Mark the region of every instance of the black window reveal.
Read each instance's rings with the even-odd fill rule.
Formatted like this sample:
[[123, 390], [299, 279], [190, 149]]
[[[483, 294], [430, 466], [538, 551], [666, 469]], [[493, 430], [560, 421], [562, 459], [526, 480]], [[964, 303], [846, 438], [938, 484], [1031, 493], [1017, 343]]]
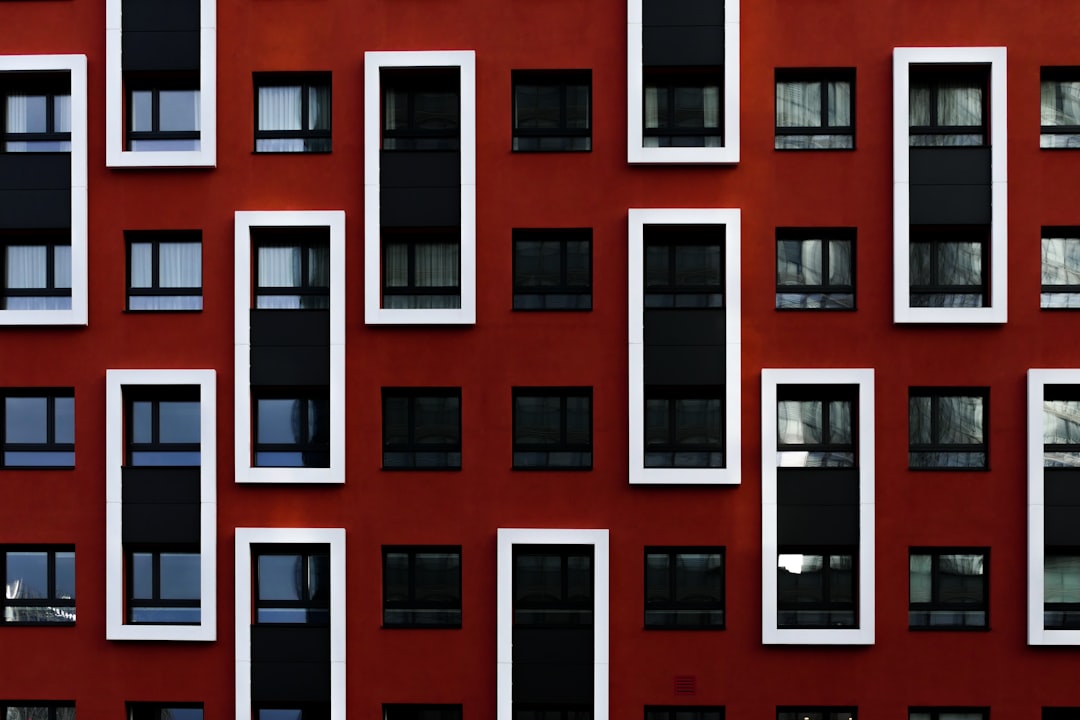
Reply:
[[513, 229], [513, 310], [592, 310], [591, 282], [592, 278], [592, 230], [588, 228], [575, 229]]
[[834, 550], [820, 550], [793, 548], [779, 548], [777, 567], [778, 609], [777, 626], [781, 628], [844, 628], [857, 627], [856, 608], [857, 558], [853, 547]]
[[776, 309], [855, 310], [855, 228], [778, 228], [777, 234]]
[[3, 564], [1, 570], [5, 581], [5, 593], [0, 598], [3, 623], [23, 625], [72, 624], [76, 622], [75, 590], [75, 551], [73, 547], [39, 546], [0, 546], [0, 560]]
[[202, 309], [202, 253], [201, 230], [184, 231], [126, 231], [128, 268], [127, 285], [127, 310], [132, 311], [197, 311]]
[[673, 548], [652, 547], [645, 549], [645, 627], [661, 629], [723, 629], [725, 625], [725, 586], [724, 549], [719, 547]]
[[539, 71], [517, 70], [512, 73], [513, 95], [513, 151], [591, 151], [591, 70]]
[[912, 549], [910, 555], [909, 626], [913, 629], [988, 629], [988, 551], [984, 549]]
[[331, 73], [254, 73], [255, 99], [255, 151], [261, 153], [280, 153], [299, 152], [318, 153], [331, 151]]
[[3, 452], [1, 468], [70, 468], [75, 466], [74, 439], [74, 394], [72, 388], [9, 388], [0, 391], [3, 402], [3, 412], [0, 418], [2, 428]]
[[299, 546], [292, 548], [277, 545], [266, 548], [253, 547], [255, 566], [255, 603], [257, 624], [289, 624], [328, 625], [330, 621], [330, 551], [326, 545]]
[[986, 435], [989, 413], [987, 388], [911, 388], [909, 395], [909, 465], [911, 469], [988, 469], [988, 450]]
[[383, 388], [383, 469], [459, 469], [461, 465], [461, 391], [457, 388]]
[[443, 627], [452, 628], [461, 626], [461, 547], [436, 547], [384, 546], [383, 551], [383, 627]]
[[787, 150], [854, 149], [854, 69], [777, 69], [775, 84], [776, 106], [775, 148]]
[[589, 469], [592, 465], [592, 388], [514, 388], [513, 393], [513, 468], [518, 469]]

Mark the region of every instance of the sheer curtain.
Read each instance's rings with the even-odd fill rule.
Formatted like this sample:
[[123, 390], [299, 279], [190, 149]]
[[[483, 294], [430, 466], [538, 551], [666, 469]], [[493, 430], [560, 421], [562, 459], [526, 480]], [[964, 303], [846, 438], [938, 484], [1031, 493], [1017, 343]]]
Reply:
[[[912, 84], [909, 93], [909, 120], [911, 128], [983, 127], [983, 88], [980, 84], [969, 81], [941, 81], [933, 84]], [[979, 146], [985, 144], [984, 133], [974, 133], [947, 132], [910, 135], [910, 145], [915, 146]], [[936, 118], [933, 101], [936, 90]]]
[[[258, 268], [257, 283], [259, 287], [274, 288], [293, 288], [301, 286], [301, 249], [297, 246], [259, 246], [258, 251]], [[297, 309], [301, 307], [299, 295], [259, 295], [257, 299], [256, 307], [262, 309]]]
[[821, 111], [821, 82], [776, 82], [776, 127], [797, 127], [802, 128], [822, 126]]
[[31, 246], [24, 246], [12, 245], [7, 247], [7, 278], [6, 287], [10, 289], [43, 289], [47, 287], [47, 255], [48, 247], [43, 245]]
[[164, 288], [201, 288], [201, 243], [161, 243], [159, 251], [160, 269], [159, 273], [160, 285]]
[[[654, 129], [659, 128], [660, 116], [660, 97], [659, 88], [655, 87], [646, 87], [644, 95], [644, 120], [646, 129]], [[659, 147], [659, 138], [655, 136], [650, 136], [646, 135], [643, 139], [643, 147]]]
[[[6, 133], [11, 134], [28, 132], [29, 97], [24, 95], [8, 95], [6, 106]], [[28, 148], [28, 143], [21, 141], [7, 141], [6, 146], [6, 152], [26, 152]]]
[[[703, 121], [703, 127], [707, 129], [719, 129], [719, 124], [720, 105], [719, 90], [719, 86], [707, 86], [702, 89]], [[705, 135], [704, 147], [721, 147], [721, 138], [717, 135]]]
[[[301, 88], [297, 86], [287, 86], [283, 87], [260, 87], [258, 99], [258, 129], [264, 131], [282, 131], [301, 130], [302, 106]], [[271, 152], [300, 151], [304, 149], [304, 141], [300, 138], [260, 138], [257, 142], [257, 150]]]

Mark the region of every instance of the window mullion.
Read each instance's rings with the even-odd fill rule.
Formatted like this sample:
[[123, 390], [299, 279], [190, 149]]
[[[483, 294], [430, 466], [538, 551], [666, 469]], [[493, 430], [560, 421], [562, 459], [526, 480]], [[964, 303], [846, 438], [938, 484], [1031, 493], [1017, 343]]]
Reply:
[[154, 239], [151, 243], [151, 288], [158, 289], [161, 287], [160, 282], [160, 242]]
[[307, 131], [309, 126], [309, 87], [303, 84], [300, 85], [301, 105], [301, 132]]
[[152, 112], [151, 123], [151, 128], [154, 133], [160, 132], [160, 91], [156, 88], [151, 90], [151, 108]]
[[56, 411], [55, 404], [57, 399], [55, 395], [50, 395], [45, 398], [46, 402], [46, 445], [55, 445], [56, 441], [55, 429], [56, 415]]

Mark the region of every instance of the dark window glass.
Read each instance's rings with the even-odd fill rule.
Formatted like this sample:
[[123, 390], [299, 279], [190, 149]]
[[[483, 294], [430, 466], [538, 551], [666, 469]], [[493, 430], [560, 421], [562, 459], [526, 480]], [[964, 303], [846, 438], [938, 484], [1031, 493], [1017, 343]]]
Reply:
[[74, 468], [74, 398], [72, 389], [21, 388], [0, 390], [3, 403], [3, 413], [0, 417], [3, 441], [2, 468]]
[[292, 703], [287, 705], [274, 703], [256, 703], [254, 707], [254, 720], [330, 720], [330, 711], [328, 703]]
[[71, 152], [71, 121], [70, 74], [66, 72], [41, 72], [9, 73], [5, 72], [0, 79], [0, 152], [11, 153], [38, 152]]
[[779, 707], [776, 714], [777, 720], [857, 720], [857, 709], [853, 707], [843, 708], [817, 707]]
[[1043, 440], [1044, 446], [1043, 465], [1047, 468], [1071, 468], [1080, 467], [1080, 386], [1051, 386], [1045, 388], [1043, 406]]
[[330, 549], [324, 545], [309, 545], [290, 548], [275, 545], [269, 548], [255, 548], [256, 624], [293, 624], [328, 625], [330, 621]]
[[940, 550], [911, 550], [909, 558], [910, 575], [909, 614], [909, 627], [922, 629], [988, 629], [988, 551]]
[[855, 467], [857, 463], [856, 449], [857, 399], [857, 388], [848, 386], [781, 386], [778, 393], [777, 410], [777, 466], [782, 467]]
[[789, 69], [776, 71], [775, 93], [776, 99], [776, 126], [775, 149], [854, 149], [854, 70]]
[[1080, 228], [1051, 228], [1043, 227], [1042, 232], [1041, 259], [1041, 297], [1040, 306], [1045, 309], [1080, 308]]
[[645, 273], [644, 304], [646, 308], [719, 308], [724, 306], [724, 250], [725, 230], [723, 226], [644, 226], [645, 252]]
[[200, 599], [201, 593], [201, 556], [196, 546], [179, 546], [172, 548], [126, 548], [127, 578], [127, 622], [134, 624], [166, 624], [189, 625], [199, 624], [201, 617]]
[[645, 626], [649, 628], [684, 629], [723, 629], [725, 624], [724, 605], [724, 548], [645, 548]]
[[201, 703], [128, 703], [128, 720], [203, 720], [203, 707]]
[[722, 387], [678, 388], [678, 389], [646, 388], [645, 407], [645, 467], [724, 467], [724, 405]]
[[255, 467], [296, 467], [325, 468], [330, 466], [330, 401], [328, 388], [263, 388], [253, 390], [255, 444], [254, 444]]
[[916, 66], [911, 69], [909, 97], [910, 146], [983, 146], [987, 144], [988, 87], [988, 68], [978, 66], [947, 68], [936, 67], [930, 68]]
[[912, 307], [985, 307], [989, 296], [987, 280], [989, 276], [989, 231], [987, 226], [951, 226], [947, 228], [933, 228], [912, 226], [909, 249], [909, 268], [910, 302]]
[[255, 151], [269, 153], [302, 152], [329, 152], [331, 148], [331, 73], [292, 73], [276, 74], [254, 73], [256, 123], [255, 128]]
[[3, 622], [9, 624], [73, 624], [76, 619], [75, 594], [75, 551], [70, 547], [0, 546], [0, 560], [3, 564], [2, 571], [5, 582], [5, 592], [0, 601], [3, 611]]
[[777, 571], [778, 605], [777, 626], [781, 628], [835, 628], [856, 627], [856, 557], [852, 549], [845, 549], [835, 552], [802, 552], [797, 549], [781, 549], [778, 554]]
[[461, 467], [461, 394], [458, 388], [383, 388], [383, 469], [457, 469]]
[[200, 149], [200, 96], [197, 77], [182, 74], [175, 77], [126, 75], [125, 82], [127, 90], [126, 99], [127, 149], [131, 151], [196, 151]]
[[988, 391], [984, 389], [952, 389], [912, 388], [909, 395], [909, 466], [913, 469], [988, 469], [988, 450], [985, 433], [988, 421]]
[[592, 306], [591, 279], [592, 229], [513, 229], [513, 310], [590, 310]]
[[987, 720], [989, 713], [988, 709], [976, 708], [964, 708], [909, 708], [909, 720]]
[[130, 466], [199, 466], [201, 456], [201, 410], [198, 387], [178, 387], [145, 386], [124, 388], [126, 413], [125, 420], [127, 444], [126, 464]]
[[0, 701], [0, 718], [7, 720], [76, 720], [74, 702], [35, 701]]
[[514, 624], [521, 626], [587, 626], [593, 624], [593, 546], [545, 546], [515, 545], [513, 552], [513, 570]]
[[391, 309], [461, 308], [460, 274], [460, 247], [459, 230], [383, 231], [383, 308]]
[[680, 705], [667, 707], [655, 706], [646, 706], [644, 712], [644, 720], [725, 720], [725, 708], [718, 706], [694, 706]]
[[1048, 549], [1044, 557], [1044, 629], [1080, 629], [1080, 550], [1073, 548], [1056, 548], [1052, 550]]
[[644, 79], [644, 130], [643, 147], [722, 147], [723, 101], [719, 73], [711, 72], [678, 74], [647, 72]]
[[513, 720], [591, 720], [593, 716], [591, 707], [583, 705], [555, 704], [535, 704], [514, 703]]
[[21, 232], [17, 234], [6, 233], [0, 236], [0, 278], [2, 282], [0, 289], [0, 310], [70, 310], [72, 306], [72, 282], [71, 247], [70, 238], [52, 233], [35, 233]]
[[573, 70], [569, 71], [513, 71], [513, 151], [591, 151], [591, 70]]
[[513, 468], [518, 469], [589, 469], [592, 465], [592, 397], [591, 388], [552, 389], [548, 388], [514, 388], [513, 393]]
[[133, 311], [193, 311], [202, 309], [202, 254], [201, 231], [126, 231], [128, 259], [127, 309]]
[[460, 146], [460, 73], [458, 69], [425, 68], [421, 69], [382, 69], [381, 74], [383, 97], [382, 149], [398, 151], [457, 151]]
[[1040, 148], [1080, 148], [1080, 68], [1043, 68], [1041, 72], [1041, 98], [1040, 103], [1041, 125]]
[[1042, 720], [1080, 720], [1080, 707], [1044, 707], [1042, 710]]
[[777, 230], [776, 309], [802, 309], [853, 310], [855, 306], [855, 230], [850, 228], [809, 228], [805, 229], [786, 228]]
[[462, 705], [408, 704], [385, 704], [383, 708], [384, 720], [462, 720]]
[[328, 309], [330, 305], [330, 268], [329, 230], [325, 228], [259, 228], [252, 231], [255, 261], [255, 309]]
[[383, 627], [461, 627], [461, 547], [383, 547]]

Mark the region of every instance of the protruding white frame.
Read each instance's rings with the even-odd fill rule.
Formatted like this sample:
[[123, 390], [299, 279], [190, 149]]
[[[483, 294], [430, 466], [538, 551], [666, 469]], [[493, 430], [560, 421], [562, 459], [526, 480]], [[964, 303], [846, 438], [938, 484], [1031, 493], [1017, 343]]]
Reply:
[[[471, 50], [454, 51], [365, 51], [364, 128], [365, 237], [365, 323], [371, 325], [470, 325], [476, 322], [476, 113], [475, 52]], [[382, 307], [382, 277], [380, 192], [380, 163], [382, 116], [381, 71], [385, 68], [458, 68], [460, 73], [460, 284], [461, 308], [443, 309], [390, 309]]]
[[[736, 485], [741, 483], [741, 236], [741, 209], [629, 209], [628, 259], [629, 464], [629, 484], [707, 484]], [[644, 227], [648, 225], [716, 225], [725, 227], [725, 289], [724, 293], [726, 385], [724, 429], [725, 437], [725, 468], [645, 468], [644, 460]]]
[[251, 647], [251, 632], [253, 599], [252, 546], [277, 544], [290, 545], [324, 544], [330, 546], [330, 720], [346, 720], [346, 581], [345, 530], [340, 528], [235, 528], [235, 703], [236, 719], [252, 718], [251, 679], [252, 666]]
[[[853, 645], [869, 645], [875, 642], [875, 438], [874, 369], [762, 369], [762, 389], [762, 644]], [[778, 385], [858, 385], [859, 526], [858, 573], [858, 609], [859, 627], [850, 629], [777, 628], [777, 581], [776, 568], [778, 553], [777, 488], [777, 389]]]
[[[894, 190], [893, 237], [894, 323], [925, 323], [976, 324], [1005, 323], [1007, 319], [1008, 263], [1007, 243], [1008, 231], [1006, 47], [901, 47], [893, 50], [893, 138]], [[989, 122], [991, 157], [991, 213], [989, 306], [980, 308], [923, 308], [910, 306], [909, 246], [910, 242], [910, 151], [909, 101], [910, 71], [911, 65], [988, 65], [990, 69], [990, 87]]]
[[609, 579], [609, 531], [605, 529], [507, 529], [499, 528], [497, 535], [497, 720], [513, 720], [512, 672], [513, 660], [512, 640], [513, 634], [513, 549], [515, 545], [591, 545], [594, 549], [594, 651], [593, 720], [609, 720], [609, 604], [610, 600]]
[[1049, 646], [1080, 645], [1080, 630], [1046, 629], [1044, 624], [1045, 558], [1045, 507], [1044, 426], [1043, 405], [1045, 398], [1045, 385], [1080, 385], [1080, 369], [1028, 369], [1027, 430], [1028, 536], [1027, 609], [1028, 645]]
[[[322, 211], [236, 211], [235, 216], [234, 294], [235, 396], [235, 483], [345, 483], [345, 471], [345, 212], [338, 210]], [[330, 465], [326, 468], [278, 467], [254, 467], [252, 454], [252, 420], [250, 366], [251, 343], [250, 312], [253, 306], [252, 283], [252, 228], [328, 228], [330, 253]]]
[[71, 177], [70, 226], [71, 254], [71, 308], [63, 310], [0, 310], [0, 325], [88, 325], [88, 240], [87, 169], [88, 159], [87, 110], [87, 84], [86, 55], [68, 55], [0, 55], [0, 74], [10, 72], [67, 71], [70, 77]]
[[[133, 370], [110, 369], [106, 371], [106, 413], [105, 424], [106, 448], [106, 640], [176, 641], [216, 641], [216, 560], [217, 556], [216, 469], [216, 370], [137, 369]], [[122, 472], [125, 449], [123, 388], [147, 386], [198, 386], [200, 399], [200, 600], [201, 622], [197, 625], [125, 624], [125, 581], [122, 524]]]
[[106, 133], [105, 146], [107, 167], [119, 168], [215, 167], [216, 160], [216, 0], [200, 0], [200, 65], [199, 69], [200, 133], [200, 149], [183, 151], [133, 151], [125, 149], [125, 105], [122, 61], [122, 0], [106, 0]]
[[724, 61], [723, 123], [722, 136], [724, 144], [720, 147], [643, 147], [644, 72], [643, 67], [643, 0], [627, 0], [628, 23], [627, 28], [627, 64], [628, 98], [627, 116], [628, 164], [738, 164], [740, 156], [740, 0], [725, 0], [724, 40], [725, 44]]

